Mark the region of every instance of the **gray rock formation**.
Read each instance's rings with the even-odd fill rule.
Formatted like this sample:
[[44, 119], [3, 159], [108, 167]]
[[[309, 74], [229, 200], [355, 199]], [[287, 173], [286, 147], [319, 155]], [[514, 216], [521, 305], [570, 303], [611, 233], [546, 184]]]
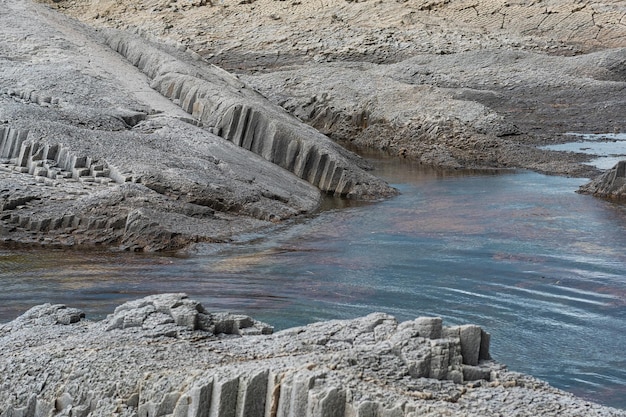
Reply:
[[60, 0], [56, 7], [98, 27], [134, 28], [160, 38], [182, 43], [216, 65], [239, 74], [239, 78], [291, 113], [331, 137], [360, 147], [381, 149], [398, 156], [449, 168], [526, 168], [542, 172], [584, 177], [598, 175], [598, 171], [583, 163], [591, 158], [581, 154], [551, 151], [535, 147], [563, 140], [566, 132], [626, 132], [625, 115], [626, 4], [620, 0], [601, 1], [545, 0], [540, 2], [403, 0], [399, 1], [364, 1], [320, 0], [316, 2], [260, 0], [250, 1], [231, 0], [164, 3], [160, 0], [77, 2]]
[[305, 125], [279, 107], [271, 103], [236, 77], [214, 66], [205, 64], [200, 57], [195, 54], [196, 62], [191, 61], [191, 52], [181, 53], [175, 49], [150, 43], [136, 35], [114, 31], [107, 31], [107, 43], [142, 71], [152, 80], [151, 87], [180, 105], [182, 109], [209, 130], [235, 144], [259, 155], [271, 162], [284, 168], [329, 194], [355, 198], [378, 198], [394, 193], [386, 184], [358, 168], [359, 159], [339, 146], [317, 131]]
[[626, 161], [619, 161], [615, 166], [579, 188], [579, 193], [590, 194], [598, 197], [621, 201], [626, 200]]
[[[153, 78], [149, 78], [106, 45], [104, 35], [29, 0], [21, 2], [0, 1], [4, 12], [0, 16], [0, 238], [6, 244], [29, 244], [79, 247], [108, 246], [151, 251], [183, 248], [196, 241], [223, 241], [243, 232], [252, 231], [316, 209], [321, 199], [320, 190], [354, 198], [379, 198], [396, 193], [392, 188], [360, 168], [361, 160], [273, 105], [232, 76], [184, 52], [166, 53], [156, 46], [120, 33], [109, 33], [105, 38], [130, 57], [143, 58], [135, 62]], [[149, 86], [165, 89], [174, 83], [186, 93], [176, 104]], [[253, 114], [249, 124], [231, 118], [238, 110]], [[219, 133], [258, 152], [259, 156], [212, 133]], [[293, 169], [304, 181], [277, 164]], [[204, 104], [206, 109], [200, 113], [191, 114]]]
[[51, 304], [34, 307], [15, 320], [0, 326], [0, 416], [111, 416], [244, 417], [445, 416], [496, 416], [505, 415], [528, 416], [625, 416], [626, 412], [599, 406], [576, 398], [531, 377], [510, 372], [489, 358], [489, 335], [477, 325], [443, 326], [440, 318], [422, 318], [400, 323], [387, 314], [375, 313], [356, 319], [316, 323], [271, 334], [271, 327], [246, 316], [208, 312], [203, 306], [181, 294], [163, 294], [125, 303], [100, 323], [87, 321], [79, 310]]

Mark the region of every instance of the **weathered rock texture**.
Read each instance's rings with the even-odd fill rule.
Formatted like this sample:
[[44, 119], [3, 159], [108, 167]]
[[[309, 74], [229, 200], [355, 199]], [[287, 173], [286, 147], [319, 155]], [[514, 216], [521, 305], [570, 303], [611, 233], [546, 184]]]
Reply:
[[588, 183], [579, 188], [579, 192], [592, 195], [603, 198], [619, 201], [626, 201], [626, 161], [619, 161], [613, 168], [598, 176]]
[[271, 99], [316, 128], [338, 140], [363, 147], [383, 149], [397, 155], [415, 158], [432, 165], [452, 167], [523, 167], [543, 172], [588, 175], [594, 172], [588, 167], [579, 164], [589, 156], [561, 152], [546, 153], [533, 145], [543, 140], [551, 140], [560, 133], [591, 129], [622, 130], [622, 119], [617, 112], [626, 110], [624, 99], [626, 82], [601, 78], [604, 57], [610, 56], [623, 63], [626, 50], [569, 57], [555, 57], [532, 51], [511, 51], [492, 49], [457, 53], [443, 56], [417, 56], [398, 63], [385, 65], [361, 64], [346, 65], [330, 64], [315, 64], [268, 73], [242, 76]]
[[271, 334], [271, 327], [245, 316], [207, 312], [203, 306], [181, 294], [163, 294], [126, 303], [101, 322], [88, 322], [80, 310], [49, 304], [34, 307], [16, 320], [0, 326], [0, 416], [204, 416], [218, 417], [231, 416], [311, 416], [496, 416], [505, 415], [528, 416], [625, 416], [626, 412], [599, 406], [576, 398], [531, 377], [510, 372], [489, 358], [489, 334], [476, 325], [444, 327], [440, 318], [424, 317], [401, 323], [384, 313], [375, 313], [359, 319], [318, 323]]
[[[190, 53], [178, 51], [165, 52], [156, 45], [119, 33], [102, 34], [43, 6], [29, 2], [1, 1], [0, 30], [0, 240], [9, 243], [80, 247], [103, 245], [135, 250], [160, 250], [177, 249], [199, 241], [224, 241], [241, 232], [255, 230], [316, 209], [321, 199], [320, 191], [357, 198], [379, 198], [394, 194], [394, 190], [361, 168], [364, 162], [274, 105], [229, 74], [210, 65]], [[110, 48], [109, 44], [131, 59], [147, 76]], [[176, 88], [176, 95], [165, 90]]]
[[278, 104], [332, 138], [445, 167], [522, 167], [544, 172], [590, 177], [598, 172], [581, 162], [594, 156], [536, 149], [536, 145], [568, 140], [563, 134], [569, 132], [594, 133], [626, 130], [626, 80], [624, 76], [626, 39], [626, 5], [620, 0], [581, 2], [574, 0], [554, 0], [535, 2], [492, 0], [476, 2], [415, 0], [399, 1], [360, 1], [326, 0], [312, 2], [263, 0], [247, 1], [232, 0], [179, 2], [147, 1], [114, 1], [84, 2], [61, 0], [55, 6], [92, 24], [105, 27], [131, 28], [185, 44], [207, 59], [228, 70], [240, 73], [240, 78]]
[[198, 56], [198, 64], [186, 63], [171, 54], [181, 55], [171, 47], [169, 53], [132, 34], [109, 31], [106, 36], [108, 44], [141, 70], [152, 80], [151, 87], [178, 104], [197, 121], [212, 132], [237, 145], [255, 153], [267, 160], [288, 170], [327, 193], [334, 195], [355, 198], [379, 198], [393, 193], [385, 183], [357, 168], [360, 160], [315, 130], [305, 125], [279, 107], [271, 104], [261, 95], [230, 74], [214, 66], [206, 65]]

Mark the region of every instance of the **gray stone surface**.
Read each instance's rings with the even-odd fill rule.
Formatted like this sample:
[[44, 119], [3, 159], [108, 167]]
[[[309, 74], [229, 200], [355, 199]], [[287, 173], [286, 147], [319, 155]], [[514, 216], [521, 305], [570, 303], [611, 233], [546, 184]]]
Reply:
[[384, 182], [362, 171], [357, 164], [366, 164], [314, 129], [304, 125], [297, 119], [285, 112], [281, 107], [274, 105], [235, 76], [202, 61], [200, 57], [189, 52], [182, 53], [174, 48], [152, 43], [136, 35], [109, 30], [105, 36], [108, 45], [125, 57], [151, 79], [151, 87], [176, 103], [207, 129], [235, 144], [263, 157], [267, 160], [288, 170], [329, 194], [354, 198], [378, 198], [395, 194]]
[[579, 192], [586, 194], [590, 194], [599, 197], [618, 201], [622, 201], [626, 200], [626, 161], [619, 161], [614, 167], [599, 175], [589, 182], [579, 188]]
[[[482, 332], [478, 326], [441, 327], [441, 333], [430, 338], [419, 334], [416, 323], [442, 323], [439, 318], [423, 318], [399, 324], [392, 316], [377, 312], [361, 318], [316, 323], [271, 334], [271, 327], [246, 316], [207, 312], [202, 305], [183, 294], [160, 294], [125, 303], [100, 323], [88, 321], [78, 310], [58, 305], [35, 306], [12, 322], [0, 325], [0, 416], [146, 416], [207, 417], [276, 416], [280, 417], [427, 416], [537, 416], [625, 416], [626, 412], [597, 405], [577, 398], [531, 377], [511, 372], [493, 360], [479, 360], [477, 365], [466, 365], [459, 328], [475, 337]], [[247, 328], [258, 328], [256, 335], [243, 332]], [[417, 373], [419, 360], [426, 365]], [[63, 317], [79, 317], [79, 321], [67, 320]]]
[[[362, 161], [271, 103], [226, 72], [215, 68], [190, 53], [162, 51], [159, 47], [120, 33], [105, 35], [29, 0], [21, 2], [0, 1], [0, 142], [0, 240], [8, 244], [46, 245], [78, 247], [108, 246], [131, 250], [176, 250], [201, 241], [225, 241], [238, 234], [266, 228], [284, 220], [318, 209], [322, 190], [356, 198], [380, 198], [396, 193], [387, 184], [361, 169]], [[158, 91], [166, 78], [189, 80], [180, 88], [215, 92], [210, 105], [225, 111], [204, 112], [204, 119], [192, 115], [194, 92], [187, 101], [172, 97], [176, 104]], [[258, 155], [215, 134], [231, 125], [225, 118], [242, 105], [253, 112], [258, 131], [234, 124], [233, 129], [244, 129]], [[277, 165], [279, 156], [287, 157], [291, 142], [296, 143], [291, 160], [305, 181]], [[146, 75], [109, 47], [105, 40], [118, 46], [125, 40], [124, 54], [140, 53], [137, 63]], [[216, 126], [209, 126], [209, 117], [216, 117]]]

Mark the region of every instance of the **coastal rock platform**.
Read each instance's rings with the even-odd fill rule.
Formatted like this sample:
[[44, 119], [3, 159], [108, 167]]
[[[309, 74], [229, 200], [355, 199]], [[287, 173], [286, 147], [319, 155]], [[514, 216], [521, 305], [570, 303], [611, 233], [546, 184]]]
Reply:
[[47, 304], [34, 307], [13, 321], [0, 326], [0, 417], [65, 416], [139, 416], [214, 417], [237, 416], [317, 417], [486, 416], [626, 416], [626, 412], [601, 406], [582, 400], [529, 376], [509, 371], [489, 356], [490, 335], [476, 325], [444, 326], [440, 317], [423, 317], [400, 323], [390, 315], [378, 313], [350, 320], [336, 320], [273, 332], [272, 327], [247, 316], [209, 312], [199, 303], [182, 294], [162, 294], [124, 303], [103, 321], [89, 322], [82, 311], [62, 305]]

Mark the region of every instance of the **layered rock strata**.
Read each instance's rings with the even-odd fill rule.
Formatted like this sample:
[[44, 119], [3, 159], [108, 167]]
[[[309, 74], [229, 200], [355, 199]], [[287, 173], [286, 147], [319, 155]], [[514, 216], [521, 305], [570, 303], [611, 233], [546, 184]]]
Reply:
[[425, 317], [401, 323], [387, 314], [377, 313], [351, 320], [334, 320], [272, 333], [271, 327], [246, 316], [209, 312], [200, 304], [181, 294], [162, 294], [126, 303], [101, 322], [85, 321], [82, 311], [61, 305], [40, 305], [11, 322], [0, 326], [0, 416], [63, 416], [260, 416], [329, 416], [494, 416], [499, 415], [622, 416], [626, 413], [583, 401], [530, 377], [510, 372], [489, 358], [489, 334], [476, 325], [442, 326], [441, 318]]
[[[109, 42], [126, 45], [123, 52], [142, 56], [141, 69], [159, 70], [158, 75], [195, 91], [212, 92], [210, 104], [216, 112], [206, 109], [198, 120], [186, 111], [206, 101], [171, 101], [149, 86], [155, 82], [107, 46], [104, 35], [33, 2], [1, 2], [0, 21], [0, 240], [7, 244], [48, 245], [70, 247], [112, 246], [130, 250], [176, 250], [194, 242], [227, 240], [240, 233], [266, 228], [287, 219], [318, 209], [323, 191], [356, 198], [379, 198], [396, 193], [393, 189], [361, 168], [362, 161], [301, 122], [281, 111], [230, 75], [180, 51], [171, 55], [152, 45], [120, 33], [106, 35]], [[244, 132], [239, 137], [260, 155], [236, 145], [215, 134], [230, 128]], [[249, 100], [246, 111], [255, 113], [249, 123], [229, 118]], [[289, 164], [302, 179], [278, 165]], [[210, 116], [221, 122], [208, 129]]]

